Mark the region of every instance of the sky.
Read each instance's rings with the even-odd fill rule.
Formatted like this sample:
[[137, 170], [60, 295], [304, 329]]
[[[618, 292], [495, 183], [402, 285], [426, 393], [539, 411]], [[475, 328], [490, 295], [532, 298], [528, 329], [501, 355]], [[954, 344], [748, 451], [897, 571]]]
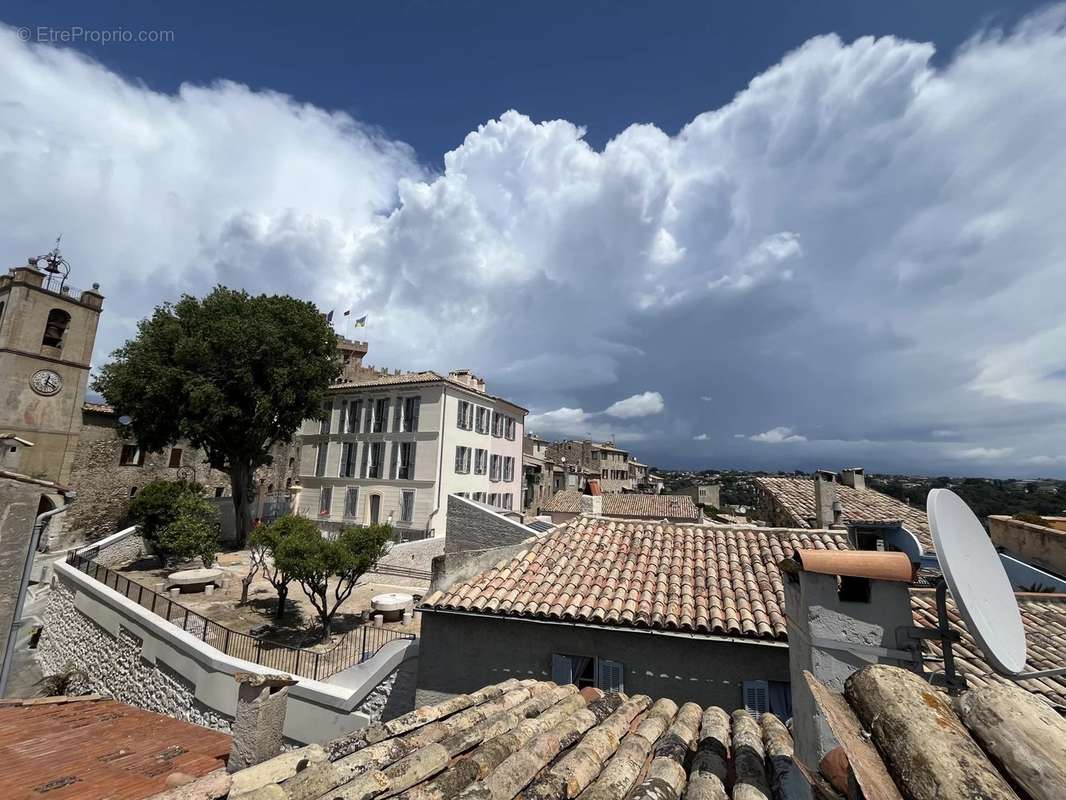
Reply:
[[49, 249], [60, 231], [75, 286], [99, 282], [106, 299], [93, 362], [99, 366], [157, 304], [222, 283], [256, 292], [286, 292], [368, 321], [369, 363], [408, 369], [474, 369], [496, 393], [530, 409], [526, 428], [546, 437], [614, 438], [644, 461], [665, 467], [789, 470], [860, 465], [873, 472], [1066, 477], [1066, 193], [1066, 6], [972, 1], [934, 3], [408, 3], [175, 5], [170, 11], [132, 3], [6, 3], [0, 14], [0, 252], [13, 266]]

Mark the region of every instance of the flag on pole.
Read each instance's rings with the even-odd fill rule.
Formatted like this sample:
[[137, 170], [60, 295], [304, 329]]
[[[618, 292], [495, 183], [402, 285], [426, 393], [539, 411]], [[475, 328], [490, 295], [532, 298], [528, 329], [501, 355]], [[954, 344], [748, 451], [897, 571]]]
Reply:
[[330, 310], [326, 315], [326, 318], [327, 322], [332, 322], [332, 321], [334, 314], [334, 310]]
[[365, 327], [367, 322], [367, 315], [365, 315], [355, 320], [354, 327]]
[[351, 314], [351, 309], [350, 309], [343, 311], [343, 316], [347, 317], [348, 316]]

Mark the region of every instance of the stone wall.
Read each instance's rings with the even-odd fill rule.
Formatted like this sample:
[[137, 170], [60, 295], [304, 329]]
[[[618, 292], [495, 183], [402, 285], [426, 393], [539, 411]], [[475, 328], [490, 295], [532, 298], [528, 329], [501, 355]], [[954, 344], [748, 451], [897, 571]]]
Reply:
[[23, 574], [32, 545], [32, 535], [41, 495], [47, 488], [32, 480], [0, 477], [0, 588], [0, 661], [4, 657], [12, 627], [15, 622], [16, 606]]
[[161, 663], [151, 664], [141, 658], [142, 640], [128, 629], [120, 628], [117, 640], [74, 607], [73, 592], [60, 581], [54, 581], [46, 610], [44, 628], [38, 647], [38, 656], [45, 675], [64, 671], [70, 665], [86, 673], [88, 686], [93, 692], [110, 695], [123, 702], [207, 727], [229, 731], [232, 718], [206, 707], [194, 698], [195, 686], [186, 678]]
[[[123, 446], [134, 442], [123, 436], [112, 413], [89, 406], [83, 414], [81, 432], [74, 458], [70, 484], [78, 492], [78, 499], [66, 516], [63, 536], [50, 544], [50, 549], [59, 549], [81, 541], [92, 541], [116, 531], [124, 520], [133, 493], [154, 480], [178, 480], [179, 468], [170, 466], [173, 449], [180, 448], [180, 464], [194, 480], [204, 486], [207, 496], [229, 496], [231, 492], [230, 476], [207, 466], [205, 453], [182, 442], [156, 453], [146, 453], [142, 465], [120, 465]], [[298, 464], [295, 446], [279, 445], [273, 451], [273, 463], [256, 471], [254, 488], [264, 499], [270, 492], [283, 490], [295, 480]], [[258, 501], [253, 508], [253, 516], [258, 516], [262, 510]]]
[[1066, 576], [1066, 532], [1048, 526], [1029, 523], [1006, 516], [995, 515], [988, 518], [990, 536], [994, 544], [1034, 566], [1047, 570], [1061, 576]]

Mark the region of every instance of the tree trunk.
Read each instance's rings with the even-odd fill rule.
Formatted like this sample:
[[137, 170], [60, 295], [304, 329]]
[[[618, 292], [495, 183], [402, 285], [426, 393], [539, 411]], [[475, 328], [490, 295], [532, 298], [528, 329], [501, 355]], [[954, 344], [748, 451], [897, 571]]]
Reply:
[[248, 538], [252, 529], [252, 511], [251, 504], [253, 468], [249, 462], [241, 462], [232, 464], [230, 472], [232, 498], [235, 514], [235, 524], [237, 541], [242, 548], [247, 547]]
[[241, 591], [240, 604], [246, 604], [248, 601], [248, 595], [251, 583], [254, 577], [252, 573], [249, 573], [241, 578], [241, 582], [242, 586]]
[[322, 617], [322, 626], [323, 630], [322, 641], [325, 641], [329, 639], [331, 635], [331, 631], [332, 615], [326, 615]]
[[278, 601], [274, 617], [276, 619], [280, 619], [283, 615], [288, 592], [288, 585], [277, 587]]

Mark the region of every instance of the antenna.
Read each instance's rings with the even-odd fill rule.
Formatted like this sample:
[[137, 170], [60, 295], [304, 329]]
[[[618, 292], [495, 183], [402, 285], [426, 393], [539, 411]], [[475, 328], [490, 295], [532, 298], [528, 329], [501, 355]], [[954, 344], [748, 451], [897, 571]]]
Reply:
[[[949, 489], [932, 489], [927, 497], [927, 510], [932, 536], [945, 582], [968, 629], [997, 673], [1012, 680], [1021, 680], [1066, 674], [1066, 667], [1048, 670], [1024, 672], [1027, 655], [1025, 632], [1013, 589], [993, 544], [977, 518], [964, 501]], [[947, 611], [938, 602], [938, 614], [943, 615]], [[946, 671], [950, 659], [945, 658]], [[944, 591], [938, 586], [938, 596]]]

